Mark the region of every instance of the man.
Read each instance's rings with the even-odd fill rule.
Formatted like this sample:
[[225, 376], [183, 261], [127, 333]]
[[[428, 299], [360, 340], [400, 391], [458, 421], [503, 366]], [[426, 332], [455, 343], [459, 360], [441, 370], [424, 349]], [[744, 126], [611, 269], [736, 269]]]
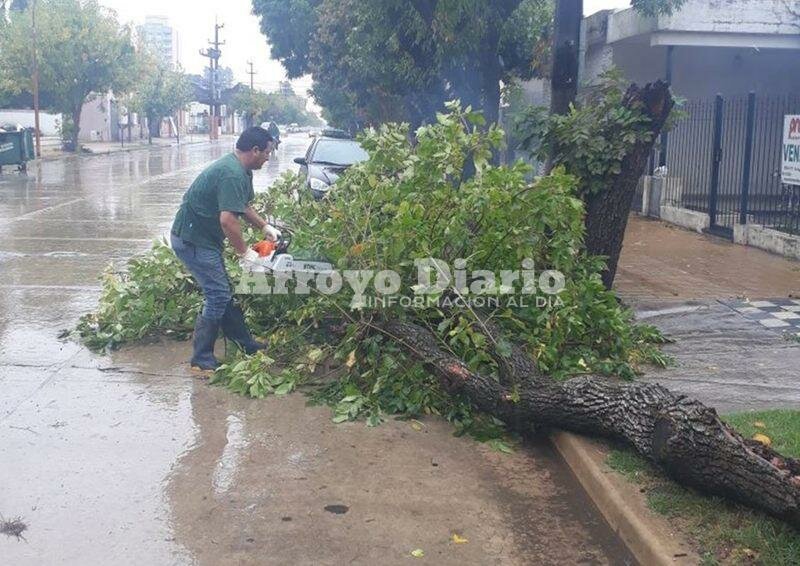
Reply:
[[204, 170], [190, 186], [176, 215], [171, 232], [172, 249], [197, 281], [204, 295], [204, 306], [195, 323], [191, 367], [202, 371], [215, 370], [221, 363], [214, 357], [214, 347], [220, 328], [226, 338], [233, 341], [249, 355], [267, 346], [253, 339], [245, 323], [243, 313], [235, 302], [223, 259], [224, 239], [228, 240], [242, 261], [249, 262], [258, 258], [258, 254], [247, 246], [241, 233], [240, 218], [262, 231], [267, 239], [274, 241], [280, 239], [281, 233], [259, 216], [249, 204], [254, 198], [252, 171], [260, 169], [268, 159], [275, 141], [264, 128], [252, 127], [244, 131], [237, 141], [235, 151], [219, 159]]
[[[273, 156], [281, 142], [280, 137], [280, 131], [278, 127], [274, 121], [270, 120], [270, 121], [266, 128], [267, 132], [272, 136], [275, 141], [272, 151]], [[267, 123], [265, 122], [262, 127]]]

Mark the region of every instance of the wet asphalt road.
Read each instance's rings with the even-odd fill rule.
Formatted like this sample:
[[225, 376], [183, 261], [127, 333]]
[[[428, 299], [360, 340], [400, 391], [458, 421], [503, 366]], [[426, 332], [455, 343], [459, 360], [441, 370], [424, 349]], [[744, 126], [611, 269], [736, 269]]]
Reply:
[[[397, 564], [409, 562], [412, 549], [423, 548], [428, 564], [621, 564], [631, 560], [548, 447], [533, 445], [508, 457], [464, 438], [454, 438], [448, 425], [432, 418], [419, 427], [394, 421], [372, 430], [359, 423], [332, 425], [327, 408], [307, 408], [301, 395], [255, 402], [240, 398], [191, 377], [186, 364], [189, 344], [169, 342], [125, 349], [109, 357], [95, 355], [74, 342], [58, 340], [57, 335], [96, 305], [101, 271], [111, 262], [121, 262], [149, 246], [153, 238], [167, 231], [184, 190], [208, 162], [230, 150], [233, 140], [92, 157], [76, 157], [32, 164], [27, 177], [11, 173], [0, 176], [0, 513], [7, 519], [19, 516], [29, 525], [22, 541], [0, 535], [0, 564]], [[304, 153], [309, 140], [305, 135], [288, 136], [275, 159], [255, 176], [256, 191], [265, 190], [280, 172], [297, 167], [291, 159]], [[346, 505], [348, 512], [339, 516], [325, 511], [327, 505]], [[471, 541], [457, 546], [450, 542], [453, 532]]]

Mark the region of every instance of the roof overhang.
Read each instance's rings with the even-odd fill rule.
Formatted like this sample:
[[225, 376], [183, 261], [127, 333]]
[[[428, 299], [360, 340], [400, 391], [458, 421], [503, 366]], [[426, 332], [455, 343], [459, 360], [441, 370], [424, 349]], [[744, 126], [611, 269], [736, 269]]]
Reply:
[[800, 27], [785, 23], [765, 5], [756, 2], [774, 3], [779, 0], [737, 0], [741, 6], [750, 6], [751, 21], [753, 11], [761, 6], [766, 10], [763, 22], [752, 23], [721, 21], [715, 11], [705, 12], [702, 18], [696, 17], [697, 13], [688, 9], [701, 3], [690, 1], [686, 6], [686, 11], [671, 17], [647, 18], [642, 16], [633, 9], [602, 11], [583, 19], [587, 47], [620, 43], [656, 46], [677, 46], [800, 50]]
[[704, 47], [721, 47], [767, 49], [781, 49], [800, 50], [800, 35], [775, 35], [736, 33], [695, 32], [671, 31], [660, 31], [650, 34], [650, 46], [681, 46]]

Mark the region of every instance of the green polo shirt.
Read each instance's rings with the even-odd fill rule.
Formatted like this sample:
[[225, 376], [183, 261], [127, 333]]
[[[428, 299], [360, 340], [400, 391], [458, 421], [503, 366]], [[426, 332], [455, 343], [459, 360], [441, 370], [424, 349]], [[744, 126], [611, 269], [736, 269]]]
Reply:
[[172, 232], [185, 241], [190, 242], [199, 247], [222, 250], [225, 237], [219, 220], [220, 212], [225, 211], [242, 214], [254, 197], [252, 174], [241, 165], [235, 154], [231, 153], [214, 162], [197, 177], [185, 194], [172, 226]]

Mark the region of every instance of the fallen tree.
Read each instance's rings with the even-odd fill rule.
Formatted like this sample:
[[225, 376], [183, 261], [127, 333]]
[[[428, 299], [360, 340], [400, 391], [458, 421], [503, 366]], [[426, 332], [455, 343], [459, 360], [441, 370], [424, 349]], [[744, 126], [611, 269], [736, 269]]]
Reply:
[[[494, 416], [510, 428], [526, 432], [537, 425], [601, 435], [627, 443], [683, 483], [748, 504], [800, 527], [800, 464], [735, 434], [711, 409], [659, 386], [632, 381], [644, 363], [665, 363], [655, 343], [662, 339], [654, 328], [638, 325], [602, 282], [603, 259], [585, 253], [584, 203], [579, 197], [579, 180], [560, 168], [531, 184], [526, 179], [531, 169], [519, 163], [509, 167], [491, 165], [491, 157], [504, 135], [495, 127], [484, 128], [481, 115], [451, 104], [449, 113], [438, 117], [437, 123], [417, 130], [413, 145], [406, 125], [387, 124], [361, 138], [370, 159], [347, 170], [337, 183], [333, 197], [319, 202], [294, 198], [303, 181], [289, 176], [260, 198], [255, 206], [284, 220], [294, 231], [293, 251], [302, 256], [325, 256], [344, 274], [337, 289], [332, 276], [318, 277], [303, 295], [301, 282], [295, 281], [294, 293], [284, 294], [274, 278], [266, 277], [258, 291], [240, 297], [252, 325], [270, 334], [271, 352], [225, 365], [213, 380], [252, 397], [289, 392], [327, 356], [340, 361], [340, 373], [315, 394], [334, 406], [335, 422], [364, 417], [373, 425], [389, 414], [440, 414], [464, 428], [480, 426], [481, 414]], [[169, 263], [160, 247], [149, 261], [137, 260], [135, 273], [155, 271], [173, 291], [140, 295], [145, 285], [108, 276], [102, 308], [82, 321], [82, 334], [116, 341], [131, 311], [118, 305], [147, 305], [157, 323], [131, 319], [148, 332], [179, 329], [158, 326], [182, 323], [188, 318], [175, 302], [176, 283], [188, 284], [177, 262]], [[475, 174], [460, 178], [467, 158], [475, 164]], [[423, 258], [440, 260], [423, 266], [416, 260]]]
[[540, 374], [528, 353], [515, 346], [510, 356], [510, 382], [521, 384], [516, 392], [502, 382], [473, 371], [460, 359], [443, 351], [432, 334], [427, 329], [410, 322], [392, 321], [381, 329], [439, 377], [443, 388], [452, 393], [464, 393], [476, 407], [499, 418], [522, 433], [542, 425], [590, 435], [598, 435], [624, 442], [661, 467], [672, 477], [703, 492], [733, 499], [800, 527], [800, 461], [784, 457], [758, 442], [744, 439], [720, 419], [714, 409], [653, 383], [616, 383], [599, 376], [585, 376], [558, 383]]

